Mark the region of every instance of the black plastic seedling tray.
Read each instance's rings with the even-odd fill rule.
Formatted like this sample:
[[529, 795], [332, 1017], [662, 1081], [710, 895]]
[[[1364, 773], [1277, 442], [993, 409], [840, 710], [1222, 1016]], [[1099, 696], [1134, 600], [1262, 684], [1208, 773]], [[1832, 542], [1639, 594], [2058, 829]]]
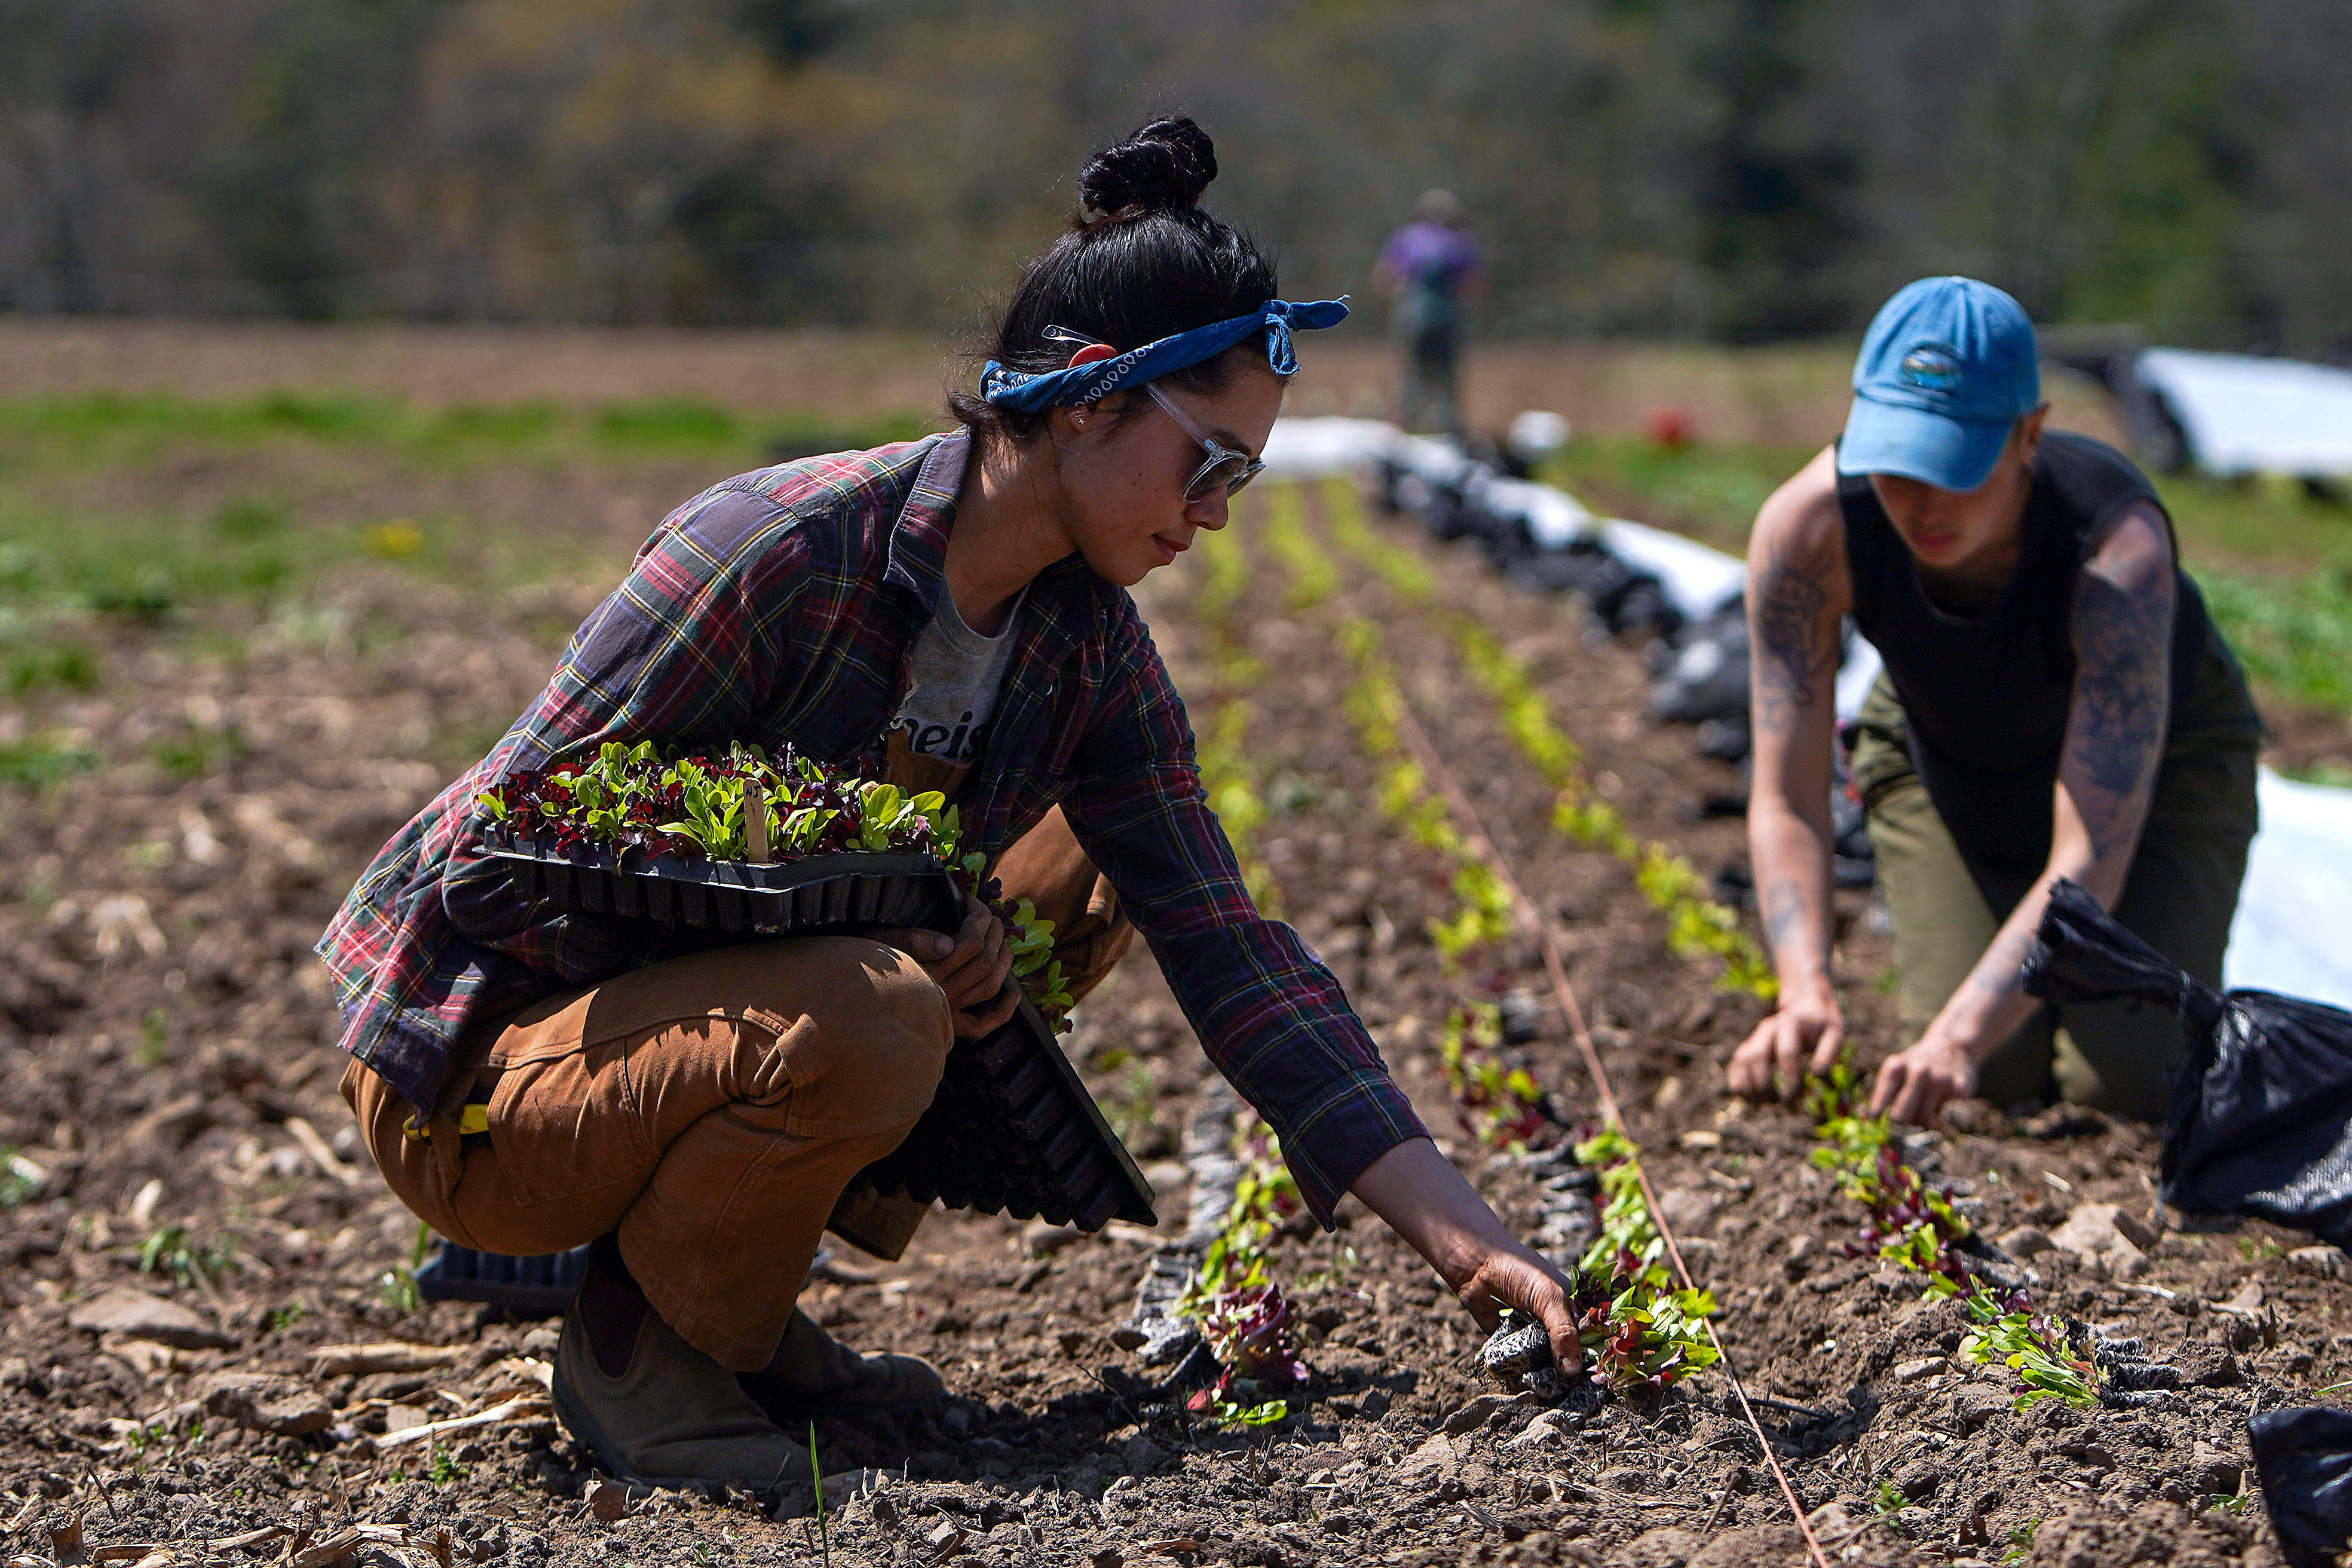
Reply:
[[1044, 1019], [1025, 999], [1010, 1021], [984, 1037], [955, 1042], [933, 1102], [898, 1149], [861, 1173], [882, 1194], [1065, 1224], [1094, 1232], [1115, 1217], [1147, 1226], [1157, 1224], [1152, 1189], [1108, 1123]]
[[[956, 1041], [933, 1102], [899, 1149], [863, 1173], [882, 1194], [1098, 1229], [1113, 1218], [1156, 1224], [1152, 1192], [1040, 1015], [1025, 999], [1011, 1020], [983, 1039]], [[582, 851], [567, 857], [526, 838], [490, 843], [521, 895], [568, 910], [615, 915], [705, 933], [717, 944], [763, 937], [880, 928], [957, 929], [961, 905], [954, 882], [939, 859], [921, 854], [852, 853], [767, 866]]]
[[887, 928], [956, 929], [961, 901], [949, 872], [936, 858], [926, 854], [866, 852], [829, 855], [774, 866], [647, 856], [639, 850], [579, 849], [567, 854], [530, 838], [490, 839], [489, 854], [506, 863], [511, 883], [521, 897], [572, 910], [632, 918], [740, 939]]
[[415, 1274], [419, 1294], [425, 1300], [477, 1301], [504, 1307], [524, 1316], [562, 1314], [584, 1274], [589, 1249], [586, 1246], [551, 1255], [515, 1257], [486, 1254], [444, 1240], [436, 1255]]

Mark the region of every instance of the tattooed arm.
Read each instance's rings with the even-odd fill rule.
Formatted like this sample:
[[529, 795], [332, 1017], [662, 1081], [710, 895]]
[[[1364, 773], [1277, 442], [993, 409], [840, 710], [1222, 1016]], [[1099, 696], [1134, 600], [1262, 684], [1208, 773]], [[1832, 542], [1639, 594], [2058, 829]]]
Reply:
[[2021, 991], [2021, 972], [2056, 878], [2070, 877], [2111, 909], [2122, 890], [2148, 810], [2168, 721], [2175, 582], [2168, 532], [2160, 513], [2144, 503], [2126, 509], [2111, 523], [2078, 577], [2070, 616], [2077, 671], [2054, 798], [2053, 849], [2044, 872], [2003, 923], [1986, 952], [1916, 1045], [1884, 1065], [1873, 1103], [1906, 1121], [1923, 1121], [1947, 1099], [1973, 1092], [1975, 1069], [2039, 1005]]
[[1727, 1075], [1732, 1092], [1752, 1099], [1770, 1095], [1776, 1077], [1793, 1094], [1807, 1070], [1825, 1070], [1843, 1045], [1843, 1018], [1831, 980], [1832, 830], [1829, 812], [1839, 626], [1852, 601], [1832, 450], [1825, 450], [1778, 490], [1760, 510], [1751, 536], [1748, 607], [1751, 648], [1752, 781], [1748, 821], [1759, 910], [1780, 983], [1780, 1005], [1736, 1051]]

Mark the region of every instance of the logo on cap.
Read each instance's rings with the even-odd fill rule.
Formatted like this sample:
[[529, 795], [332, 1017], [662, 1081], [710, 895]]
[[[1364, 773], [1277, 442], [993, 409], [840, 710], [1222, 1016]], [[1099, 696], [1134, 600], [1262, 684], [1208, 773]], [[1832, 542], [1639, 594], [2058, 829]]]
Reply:
[[1915, 386], [1937, 392], [1948, 392], [1955, 389], [1962, 378], [1962, 368], [1957, 351], [1948, 344], [1926, 342], [1914, 347], [1901, 360], [1900, 370], [1904, 379]]

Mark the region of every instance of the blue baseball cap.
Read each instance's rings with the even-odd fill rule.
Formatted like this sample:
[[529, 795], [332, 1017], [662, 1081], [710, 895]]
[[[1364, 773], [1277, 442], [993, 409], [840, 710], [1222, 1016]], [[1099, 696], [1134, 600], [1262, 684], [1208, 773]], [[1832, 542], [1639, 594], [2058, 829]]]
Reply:
[[1854, 395], [1835, 462], [1841, 474], [1896, 474], [1954, 491], [1973, 491], [1988, 479], [2015, 421], [2041, 403], [2038, 354], [2032, 323], [2015, 299], [1993, 286], [1958, 276], [1918, 279], [1901, 289], [1877, 312], [1865, 335], [1853, 376]]

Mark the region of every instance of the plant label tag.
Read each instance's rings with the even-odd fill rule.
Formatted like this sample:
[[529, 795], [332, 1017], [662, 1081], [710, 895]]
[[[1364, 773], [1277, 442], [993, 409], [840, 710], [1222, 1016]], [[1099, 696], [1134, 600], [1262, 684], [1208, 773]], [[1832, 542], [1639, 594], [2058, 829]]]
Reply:
[[765, 789], [755, 784], [748, 787], [744, 795], [743, 816], [749, 863], [763, 865], [771, 863], [768, 826], [768, 805]]

